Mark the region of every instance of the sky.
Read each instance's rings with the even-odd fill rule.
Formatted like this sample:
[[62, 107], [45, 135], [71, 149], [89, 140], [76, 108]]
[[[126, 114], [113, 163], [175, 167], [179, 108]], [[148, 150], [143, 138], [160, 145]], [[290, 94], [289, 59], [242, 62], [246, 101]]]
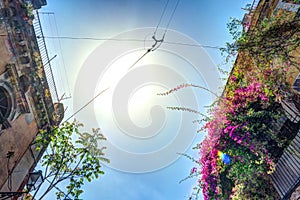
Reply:
[[[197, 151], [191, 148], [203, 139], [204, 134], [196, 133], [199, 127], [191, 122], [200, 116], [187, 112], [167, 110], [167, 106], [182, 106], [205, 112], [205, 107], [212, 103], [214, 95], [204, 90], [187, 88], [167, 96], [156, 95], [184, 83], [192, 83], [208, 88], [214, 93], [220, 93], [222, 84], [217, 68], [224, 60], [216, 48], [203, 48], [198, 46], [223, 47], [230, 39], [226, 25], [231, 17], [243, 18], [245, 11], [240, 8], [253, 1], [245, 0], [212, 0], [208, 1], [180, 0], [177, 5], [177, 0], [159, 0], [63, 0], [65, 1], [53, 0], [40, 10], [40, 17], [50, 57], [58, 55], [51, 63], [53, 68], [59, 94], [70, 98], [62, 101], [66, 108], [65, 118], [71, 115], [95, 96], [105, 90], [99, 97], [75, 116], [88, 127], [100, 127], [108, 139], [107, 146], [107, 157], [111, 160], [111, 164], [102, 166], [106, 174], [95, 181], [85, 184], [82, 199], [129, 200], [177, 200], [188, 199], [197, 180], [191, 179], [178, 183], [188, 175], [194, 163], [176, 153], [185, 153], [198, 159]], [[154, 35], [157, 43], [151, 52], [143, 56], [155, 43]], [[49, 38], [57, 36], [70, 37], [57, 39]], [[69, 39], [74, 38], [95, 38], [93, 39]], [[165, 35], [163, 42], [158, 42]], [[50, 196], [45, 199], [54, 199]], [[203, 199], [200, 193], [199, 199]]]

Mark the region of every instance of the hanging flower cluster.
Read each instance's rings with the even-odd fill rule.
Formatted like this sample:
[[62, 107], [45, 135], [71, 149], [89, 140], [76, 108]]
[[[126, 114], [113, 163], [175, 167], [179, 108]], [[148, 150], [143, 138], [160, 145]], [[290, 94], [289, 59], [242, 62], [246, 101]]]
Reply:
[[215, 106], [211, 112], [211, 117], [204, 127], [208, 134], [199, 146], [199, 171], [201, 175], [198, 181], [203, 193], [205, 199], [272, 199], [277, 198], [276, 193], [271, 183], [270, 175], [274, 170], [276, 156], [272, 152], [282, 148], [281, 136], [273, 129], [272, 123], [276, 123], [278, 119], [284, 115], [278, 102], [279, 97], [288, 86], [284, 78], [274, 79], [281, 75], [284, 77], [287, 71], [285, 65], [281, 69], [277, 70], [275, 65], [268, 63], [257, 68], [252, 68], [246, 65], [249, 74], [255, 74], [255, 76], [250, 76], [245, 75], [245, 66], [240, 67], [238, 66], [234, 69], [229, 79], [224, 93], [217, 106]]
[[[249, 164], [258, 169], [261, 173], [266, 173], [273, 169], [274, 163], [266, 147], [266, 144], [273, 141], [276, 136], [270, 127], [270, 123], [281, 113], [276, 112], [276, 107], [272, 104], [274, 97], [266, 93], [260, 82], [256, 81], [247, 86], [237, 88], [229, 95], [224, 97], [212, 113], [212, 119], [205, 126], [208, 134], [201, 144], [200, 153], [201, 173], [202, 175], [199, 182], [204, 194], [204, 199], [222, 199], [226, 196], [232, 195], [232, 187], [222, 186], [222, 181], [220, 177], [224, 174], [228, 182], [232, 182], [232, 186], [239, 183], [243, 183], [243, 178], [240, 176], [251, 177], [255, 171], [253, 171]], [[232, 82], [236, 81], [236, 78], [231, 78]], [[264, 137], [260, 137], [263, 133]], [[244, 181], [248, 181], [246, 178]]]
[[[198, 169], [192, 168], [191, 175], [199, 174], [198, 185], [202, 189], [204, 200], [231, 199], [278, 199], [277, 193], [271, 183], [270, 175], [274, 170], [275, 163], [285, 147], [288, 136], [280, 133], [273, 128], [285, 115], [280, 104], [282, 100], [293, 96], [290, 86], [295, 78], [294, 73], [298, 74], [300, 70], [299, 65], [299, 52], [294, 53], [300, 44], [299, 35], [300, 21], [285, 21], [288, 15], [279, 19], [275, 17], [267, 21], [263, 21], [256, 29], [252, 29], [250, 35], [243, 31], [241, 36], [236, 35], [234, 44], [228, 44], [227, 54], [238, 53], [234, 68], [231, 72], [223, 94], [211, 111], [209, 117], [199, 114], [205, 119], [194, 120], [200, 122], [206, 122], [203, 128], [207, 133], [205, 138], [198, 146], [199, 150]], [[182, 84], [175, 88], [159, 95], [167, 95], [187, 87], [193, 87], [208, 90], [203, 87], [191, 84]], [[189, 108], [169, 107], [169, 109], [199, 113]], [[234, 22], [232, 28], [233, 33], [239, 33], [234, 31], [235, 24]], [[282, 37], [290, 39], [282, 39]]]
[[[290, 13], [275, 15], [263, 20], [248, 31], [239, 31], [240, 20], [234, 20], [229, 25], [229, 30], [235, 42], [222, 51], [230, 55], [237, 55], [234, 68], [231, 72], [222, 97], [210, 112], [210, 117], [204, 127], [207, 133], [205, 139], [198, 145], [199, 149], [198, 171], [200, 175], [198, 183], [201, 188], [205, 199], [279, 199], [275, 190], [271, 183], [270, 175], [274, 170], [275, 163], [285, 147], [288, 136], [274, 129], [274, 125], [280, 121], [285, 115], [280, 104], [283, 99], [288, 99], [294, 96], [290, 86], [299, 72], [299, 54], [298, 50], [300, 41], [299, 37], [300, 23]], [[246, 29], [249, 29], [250, 24], [246, 24]]]

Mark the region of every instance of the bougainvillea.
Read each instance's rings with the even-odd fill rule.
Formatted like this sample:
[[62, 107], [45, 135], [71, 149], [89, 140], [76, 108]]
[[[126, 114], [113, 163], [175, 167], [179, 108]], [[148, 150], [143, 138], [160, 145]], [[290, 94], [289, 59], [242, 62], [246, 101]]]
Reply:
[[[200, 149], [200, 170], [202, 175], [199, 182], [203, 192], [204, 199], [225, 199], [235, 195], [233, 188], [237, 185], [244, 185], [236, 191], [243, 194], [250, 188], [245, 183], [255, 175], [261, 178], [266, 182], [269, 182], [269, 176], [264, 177], [260, 174], [268, 174], [274, 167], [274, 163], [267, 147], [268, 143], [276, 142], [276, 135], [271, 129], [270, 123], [275, 120], [281, 113], [274, 104], [274, 96], [266, 92], [265, 87], [258, 81], [252, 81], [249, 85], [245, 86], [236, 87], [234, 92], [226, 94], [218, 105], [213, 111], [211, 120], [206, 123], [205, 127], [208, 133], [205, 139], [201, 142]], [[272, 195], [272, 187], [268, 184], [264, 189], [264, 194], [266, 198], [268, 194]], [[231, 81], [234, 85], [237, 78], [232, 78]], [[226, 160], [223, 159], [226, 154]]]
[[[256, 73], [256, 77], [245, 78], [242, 68], [235, 68], [227, 84], [227, 89], [220, 100], [217, 106], [212, 110], [210, 119], [204, 127], [207, 131], [207, 135], [204, 140], [200, 143], [199, 153], [200, 157], [199, 162], [201, 175], [199, 181], [199, 185], [202, 189], [204, 199], [256, 199], [274, 199], [275, 191], [271, 184], [269, 175], [274, 169], [274, 161], [275, 155], [272, 154], [273, 150], [281, 146], [277, 132], [273, 130], [272, 126], [283, 114], [277, 101], [279, 93], [274, 90], [274, 84], [270, 84], [270, 79], [264, 77], [267, 70], [272, 70], [275, 76], [283, 72], [280, 70], [274, 70], [275, 66], [268, 66], [264, 69], [253, 69], [251, 73]], [[281, 81], [281, 90], [288, 83]], [[262, 72], [259, 75], [258, 71]], [[273, 79], [273, 82], [278, 81]]]
[[[275, 164], [282, 153], [289, 136], [282, 134], [275, 128], [274, 124], [279, 124], [282, 119], [286, 117], [281, 105], [282, 101], [295, 95], [290, 87], [292, 78], [299, 73], [299, 50], [295, 55], [295, 50], [299, 49], [300, 37], [299, 33], [300, 27], [299, 19], [295, 20], [292, 15], [281, 15], [265, 19], [254, 25], [246, 24], [248, 32], [234, 30], [237, 21], [233, 21], [230, 31], [235, 34], [233, 38], [236, 42], [227, 45], [223, 52], [237, 54], [235, 65], [229, 76], [224, 92], [211, 109], [208, 117], [190, 108], [170, 107], [168, 109], [186, 111], [200, 114], [201, 119], [194, 122], [206, 122], [203, 128], [207, 133], [203, 141], [197, 145], [199, 152], [198, 166], [192, 168], [189, 177], [196, 175], [199, 177], [197, 191], [201, 188], [205, 200], [230, 199], [278, 199], [277, 193], [272, 185], [270, 175], [275, 169]], [[159, 95], [168, 95], [186, 87], [195, 87], [212, 92], [205, 88], [191, 84], [183, 84], [175, 88]]]
[[293, 70], [298, 72], [299, 66], [293, 51], [300, 45], [294, 42], [291, 46], [286, 40], [278, 39], [277, 35], [289, 35], [289, 40], [300, 41], [298, 32], [300, 28], [299, 21], [293, 20], [289, 14], [280, 17], [273, 17], [251, 28], [250, 34], [245, 31], [235, 38], [235, 45], [229, 45], [228, 52], [239, 52], [233, 69], [228, 80], [224, 91], [217, 104], [210, 113], [210, 118], [204, 126], [207, 133], [206, 137], [199, 145], [199, 165], [197, 170], [200, 174], [198, 183], [203, 193], [204, 199], [278, 199], [277, 193], [272, 185], [270, 175], [275, 169], [275, 163], [285, 147], [283, 136], [273, 126], [285, 116], [281, 104], [282, 100], [294, 95], [287, 80]]

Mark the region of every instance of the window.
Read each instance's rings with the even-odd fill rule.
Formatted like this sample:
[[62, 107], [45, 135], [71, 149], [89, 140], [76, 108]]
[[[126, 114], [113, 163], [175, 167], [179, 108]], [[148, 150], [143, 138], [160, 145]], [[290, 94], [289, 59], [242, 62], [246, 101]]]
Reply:
[[2, 129], [9, 128], [10, 126], [9, 122], [7, 120], [9, 117], [11, 113], [12, 109], [12, 101], [10, 96], [8, 92], [5, 88], [0, 86], [0, 124], [2, 125]]

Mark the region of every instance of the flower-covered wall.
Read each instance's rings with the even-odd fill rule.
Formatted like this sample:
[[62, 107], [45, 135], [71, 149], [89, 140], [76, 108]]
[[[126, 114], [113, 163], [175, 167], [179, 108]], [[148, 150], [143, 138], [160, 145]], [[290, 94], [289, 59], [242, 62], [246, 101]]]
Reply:
[[[205, 199], [279, 199], [278, 195], [272, 184], [271, 175], [275, 169], [276, 163], [289, 143], [297, 133], [300, 125], [295, 122], [291, 122], [282, 106], [282, 102], [298, 99], [299, 94], [292, 90], [291, 85], [299, 72], [299, 58], [300, 24], [295, 13], [274, 12], [267, 18], [259, 19], [255, 27], [250, 28], [248, 32], [244, 31], [233, 45], [229, 45], [228, 52], [237, 51], [238, 55], [227, 82], [224, 92], [210, 113], [210, 118], [204, 126], [208, 136], [198, 145], [199, 151], [198, 169], [192, 169], [191, 174], [198, 174], [198, 185], [201, 189]], [[284, 124], [295, 127], [292, 131], [281, 131]], [[295, 105], [299, 109], [299, 101]], [[263, 10], [257, 10], [254, 12], [263, 12]], [[260, 8], [265, 8], [262, 4]]]

